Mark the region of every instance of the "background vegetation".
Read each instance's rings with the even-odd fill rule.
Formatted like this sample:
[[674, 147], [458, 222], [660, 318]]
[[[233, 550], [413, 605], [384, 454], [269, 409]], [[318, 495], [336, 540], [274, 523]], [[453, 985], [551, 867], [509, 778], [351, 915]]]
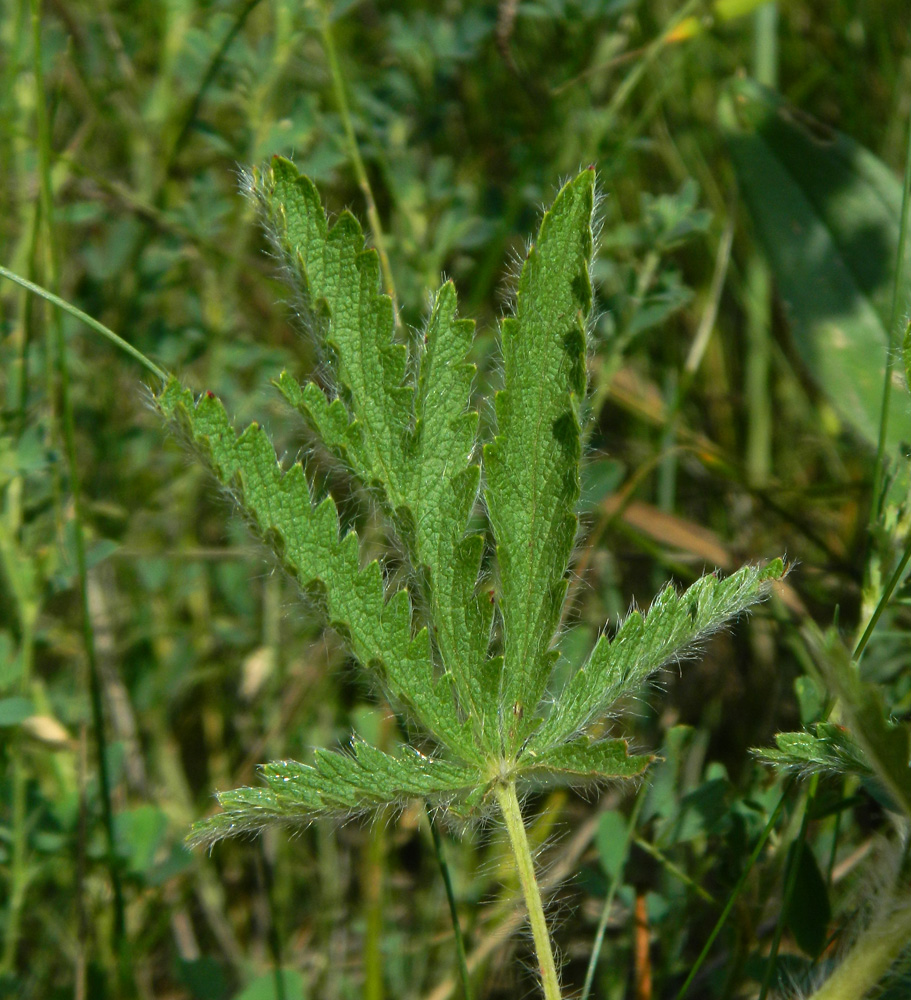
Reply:
[[[887, 808], [857, 781], [784, 782], [748, 751], [821, 716], [825, 699], [804, 625], [836, 623], [850, 646], [867, 625], [907, 528], [900, 447], [881, 448], [844, 410], [855, 379], [880, 385], [886, 340], [864, 342], [848, 376], [814, 369], [766, 262], [762, 206], [780, 195], [745, 176], [722, 113], [736, 74], [755, 73], [800, 109], [873, 151], [900, 183], [911, 102], [911, 29], [905, 0], [702, 4], [652, 0], [396, 3], [171, 0], [160, 5], [13, 0], [0, 13], [0, 263], [57, 291], [194, 386], [219, 394], [239, 423], [259, 418], [291, 457], [307, 446], [304, 430], [268, 384], [284, 366], [301, 375], [315, 364], [240, 184], [241, 170], [274, 154], [291, 155], [332, 208], [368, 212], [351, 153], [356, 139], [381, 221], [405, 322], [418, 329], [442, 274], [455, 278], [464, 313], [478, 320], [481, 379], [497, 379], [491, 327], [510, 289], [509, 268], [562, 178], [593, 162], [604, 192], [602, 242], [595, 275], [600, 315], [590, 373], [594, 413], [575, 586], [580, 645], [664, 584], [787, 552], [797, 567], [775, 599], [666, 680], [624, 729], [636, 746], [662, 749], [649, 788], [636, 795], [541, 793], [542, 819], [532, 831], [553, 882], [567, 987], [581, 990], [604, 913], [593, 997], [676, 997], [728, 899], [736, 903], [686, 995], [721, 999], [811, 981], [856, 932], [902, 861]], [[352, 730], [394, 744], [395, 722], [347, 667], [340, 646], [266, 563], [207, 476], [168, 439], [147, 405], [143, 371], [84, 327], [4, 281], [0, 288], [0, 994], [18, 997], [435, 998], [458, 995], [451, 924], [425, 818], [418, 807], [368, 827], [315, 825], [296, 837], [223, 844], [209, 857], [183, 848], [188, 825], [211, 808], [212, 791], [254, 781], [256, 764], [344, 741]], [[529, 995], [529, 942], [516, 934], [516, 888], [500, 869], [501, 833], [473, 830], [445, 836], [479, 999]], [[897, 719], [911, 711], [908, 616], [900, 590], [866, 646], [864, 669]], [[890, 284], [895, 248], [863, 246], [872, 285]], [[333, 57], [346, 84], [348, 115], [333, 84]], [[774, 832], [747, 864], [771, 818]]]

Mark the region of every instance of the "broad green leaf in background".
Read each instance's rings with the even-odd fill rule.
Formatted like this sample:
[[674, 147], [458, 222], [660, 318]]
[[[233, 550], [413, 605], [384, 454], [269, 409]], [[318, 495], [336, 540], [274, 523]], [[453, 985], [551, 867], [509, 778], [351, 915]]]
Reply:
[[798, 840], [791, 844], [788, 854], [784, 882], [788, 877], [787, 873], [793, 865], [797, 864], [794, 889], [788, 905], [787, 923], [799, 947], [806, 953], [815, 957], [819, 955], [827, 940], [828, 925], [831, 918], [831, 910], [826, 882], [821, 873], [815, 855], [806, 843]]
[[[853, 141], [790, 108], [779, 96], [748, 79], [733, 81], [720, 104], [720, 115], [743, 198], [773, 272], [790, 323], [794, 344], [813, 379], [848, 425], [875, 447], [878, 437], [887, 350], [899, 341], [898, 331], [889, 329], [894, 270], [897, 254], [902, 198], [900, 181], [882, 161]], [[911, 441], [911, 407], [905, 393], [891, 393], [887, 444], [892, 446]], [[911, 253], [903, 263], [902, 289], [911, 294]], [[909, 304], [901, 301], [901, 315]]]

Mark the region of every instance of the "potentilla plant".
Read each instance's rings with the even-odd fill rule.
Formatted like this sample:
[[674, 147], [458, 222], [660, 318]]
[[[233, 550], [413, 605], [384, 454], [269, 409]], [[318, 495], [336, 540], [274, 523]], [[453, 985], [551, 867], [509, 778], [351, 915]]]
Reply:
[[506, 826], [530, 920], [545, 997], [560, 998], [558, 975], [521, 810], [522, 792], [540, 782], [580, 783], [635, 779], [645, 773], [651, 757], [631, 754], [624, 740], [603, 736], [605, 718], [619, 698], [640, 691], [652, 673], [756, 602], [785, 570], [781, 561], [743, 569], [723, 581], [708, 574], [681, 595], [668, 586], [645, 614], [632, 612], [610, 638], [602, 634], [581, 668], [558, 690], [549, 688], [578, 521], [582, 428], [592, 301], [594, 170], [585, 170], [561, 189], [523, 263], [513, 309], [498, 331], [504, 385], [495, 395], [496, 435], [481, 443], [478, 415], [471, 405], [474, 369], [467, 361], [474, 323], [457, 317], [456, 293], [451, 281], [437, 291], [423, 336], [399, 343], [390, 296], [381, 293], [379, 261], [352, 215], [345, 213], [330, 227], [315, 186], [287, 160], [278, 159], [250, 177], [308, 325], [319, 343], [330, 388], [282, 374], [275, 384], [322, 446], [361, 484], [387, 521], [407, 570], [392, 583], [378, 560], [364, 563], [355, 531], [342, 533], [334, 500], [316, 498], [300, 462], [284, 469], [263, 429], [254, 423], [238, 436], [219, 401], [209, 392], [198, 399], [172, 378], [156, 398], [162, 414], [196, 448], [254, 527], [384, 692], [402, 720], [404, 746], [389, 754], [354, 736], [345, 750], [318, 749], [310, 762], [280, 761], [263, 766], [264, 786], [220, 793], [222, 812], [196, 824], [190, 839], [199, 845], [278, 824], [295, 827], [323, 816], [343, 817], [417, 797], [463, 818], [499, 815]]

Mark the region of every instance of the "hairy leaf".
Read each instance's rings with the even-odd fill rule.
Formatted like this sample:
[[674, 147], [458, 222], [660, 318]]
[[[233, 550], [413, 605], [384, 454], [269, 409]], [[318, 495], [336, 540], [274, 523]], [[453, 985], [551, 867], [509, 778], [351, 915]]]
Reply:
[[[654, 669], [675, 658], [757, 600], [784, 570], [780, 559], [764, 568], [747, 567], [724, 581], [708, 575], [680, 596], [668, 587], [645, 616], [634, 612], [609, 642], [605, 636], [549, 707], [543, 697], [557, 654], [553, 647], [577, 525], [581, 453], [580, 409], [586, 386], [586, 334], [591, 308], [593, 172], [587, 169], [560, 191], [522, 268], [514, 314], [501, 324], [504, 388], [496, 395], [496, 436], [483, 451], [486, 508], [496, 545], [499, 588], [478, 587], [486, 536], [472, 519], [479, 493], [478, 414], [470, 407], [474, 369], [467, 361], [474, 324], [458, 318], [455, 288], [444, 283], [434, 300], [425, 333], [407, 349], [396, 341], [391, 302], [380, 290], [377, 257], [348, 213], [330, 227], [314, 186], [285, 160], [254, 179], [301, 303], [324, 352], [327, 392], [312, 382], [302, 385], [285, 372], [276, 384], [322, 442], [371, 491], [399, 540], [408, 588], [389, 593], [379, 562], [361, 566], [358, 538], [352, 531], [342, 536], [333, 499], [314, 502], [301, 464], [283, 470], [265, 433], [256, 423], [237, 435], [220, 402], [209, 393], [198, 399], [172, 379], [157, 399], [162, 413], [198, 451], [305, 593], [317, 601], [360, 663], [377, 674], [393, 702], [441, 748], [430, 758], [407, 748], [392, 756], [355, 738], [351, 754], [317, 750], [310, 765], [285, 760], [264, 767], [265, 786], [221, 793], [224, 812], [197, 825], [192, 839], [201, 844], [275, 823], [300, 824], [322, 815], [344, 816], [416, 796], [468, 817], [516, 783], [577, 783], [636, 778], [653, 758], [630, 754], [624, 740], [603, 738], [600, 722], [615, 700], [640, 688]], [[502, 627], [502, 655], [490, 656], [496, 598]]]
[[[311, 383], [294, 399], [327, 445], [341, 453], [368, 484], [383, 489], [394, 507], [403, 502], [404, 434], [411, 418], [412, 390], [405, 385], [406, 349], [393, 341], [394, 321], [392, 299], [380, 292], [378, 256], [373, 249], [365, 249], [363, 233], [356, 219], [346, 211], [330, 229], [316, 187], [288, 161], [276, 156], [267, 175], [255, 177], [273, 224], [277, 243], [296, 275], [301, 307], [328, 358], [342, 405], [329, 405], [320, 389]], [[350, 426], [344, 425], [346, 410]]]
[[276, 382], [281, 392], [302, 414], [326, 446], [347, 463], [355, 474], [385, 497], [416, 569], [426, 572], [423, 581], [435, 626], [434, 638], [478, 741], [492, 748], [495, 734], [486, 723], [479, 683], [487, 655], [492, 609], [475, 596], [483, 540], [463, 538], [478, 491], [480, 469], [471, 463], [478, 427], [477, 413], [468, 410], [474, 367], [466, 362], [475, 324], [457, 318], [456, 291], [450, 281], [438, 291], [424, 337], [414, 346], [418, 360], [416, 385], [406, 385], [405, 348], [394, 343], [391, 301], [380, 293], [376, 253], [365, 249], [362, 231], [350, 216], [344, 216], [330, 230], [316, 189], [287, 161], [277, 158], [267, 179], [260, 178], [260, 187], [276, 229], [276, 241], [296, 271], [303, 290], [304, 309], [326, 345], [338, 383], [339, 397], [330, 402], [316, 384], [299, 385], [287, 372]]
[[302, 826], [323, 815], [348, 817], [386, 803], [418, 798], [445, 803], [457, 797], [464, 798], [484, 780], [476, 767], [455, 764], [406, 749], [397, 756], [387, 754], [356, 738], [352, 743], [352, 754], [317, 749], [312, 766], [291, 761], [272, 762], [261, 769], [267, 787], [237, 789], [218, 794], [218, 800], [224, 811], [194, 825], [189, 841], [194, 844], [208, 844], [229, 835], [257, 832], [272, 823]]
[[408, 454], [407, 505], [413, 520], [415, 562], [427, 570], [432, 614], [439, 651], [479, 740], [489, 751], [496, 748], [496, 731], [483, 690], [493, 608], [488, 600], [479, 600], [475, 593], [483, 544], [482, 536], [465, 537], [466, 525], [478, 493], [479, 467], [470, 463], [477, 433], [478, 414], [466, 410], [475, 368], [464, 361], [471, 344], [474, 323], [456, 319], [455, 287], [449, 282], [438, 293], [426, 332], [415, 401], [415, 431]]
[[478, 755], [457, 719], [447, 677], [435, 679], [427, 630], [412, 636], [410, 600], [406, 591], [399, 591], [386, 602], [382, 572], [376, 560], [360, 569], [358, 539], [352, 531], [340, 539], [337, 511], [331, 497], [314, 506], [301, 465], [296, 464], [285, 474], [263, 430], [254, 423], [238, 438], [219, 400], [207, 393], [195, 404], [190, 392], [171, 379], [157, 399], [161, 412], [189, 438], [224, 485], [231, 488], [260, 535], [272, 545], [283, 564], [305, 591], [318, 586], [324, 596], [328, 621], [348, 639], [354, 654], [363, 665], [375, 668], [395, 699], [402, 701], [439, 741], [471, 760]]
[[627, 742], [621, 739], [590, 740], [587, 736], [550, 749], [539, 764], [534, 753], [526, 751], [519, 760], [520, 765], [528, 775], [546, 774], [571, 780], [575, 779], [602, 780], [612, 778], [630, 778], [640, 776], [654, 759], [652, 755], [629, 756]]
[[911, 727], [907, 722], [890, 723], [879, 686], [862, 681], [857, 664], [834, 630], [822, 635], [815, 629], [806, 628], [804, 633], [809, 645], [832, 687], [840, 699], [840, 706], [854, 738], [864, 752], [864, 757], [898, 809], [911, 819]]
[[769, 749], [758, 750], [754, 752], [759, 759], [782, 769], [804, 776], [815, 773], [850, 774], [863, 778], [871, 778], [874, 773], [868, 762], [862, 749], [850, 733], [842, 727], [828, 723], [817, 723], [813, 733], [804, 731], [780, 733], [775, 736], [777, 750]]
[[613, 703], [628, 693], [638, 691], [653, 672], [672, 660], [685, 656], [696, 644], [765, 596], [771, 580], [783, 576], [784, 566], [780, 558], [763, 567], [745, 567], [726, 579], [720, 581], [713, 575], [704, 576], [680, 596], [671, 586], [664, 589], [645, 616], [635, 611], [627, 617], [612, 640], [602, 635], [588, 660], [557, 696], [548, 719], [531, 740], [531, 748], [540, 752], [563, 741], [605, 714]]
[[563, 188], [542, 222], [538, 239], [530, 250], [521, 273], [514, 315], [502, 321], [501, 335], [505, 387], [496, 396], [497, 437], [485, 449], [486, 501], [496, 541], [501, 588], [500, 603], [504, 634], [504, 663], [500, 688], [501, 733], [505, 752], [515, 751], [534, 724], [534, 713], [557, 655], [551, 649], [566, 589], [565, 576], [578, 524], [573, 510], [579, 495], [580, 428], [579, 407], [585, 391], [586, 326], [593, 302], [589, 274], [593, 244], [591, 225], [595, 173], [588, 169]]

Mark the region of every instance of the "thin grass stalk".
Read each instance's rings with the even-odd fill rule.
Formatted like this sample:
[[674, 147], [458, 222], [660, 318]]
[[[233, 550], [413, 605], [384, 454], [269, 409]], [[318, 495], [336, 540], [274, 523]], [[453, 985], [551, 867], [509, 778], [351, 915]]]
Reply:
[[391, 297], [396, 325], [399, 321], [399, 312], [392, 273], [382, 227], [371, 187], [355, 134], [343, 76], [336, 51], [330, 17], [325, 0], [315, 0], [319, 18], [321, 37], [331, 76], [334, 96], [343, 125], [349, 154], [358, 184], [364, 197], [374, 245], [378, 253], [385, 291]]
[[[591, 149], [601, 148], [601, 143], [615, 128], [619, 113], [649, 69], [670, 45], [676, 44], [673, 34], [674, 30], [688, 17], [696, 12], [702, 4], [703, 0], [687, 0], [668, 20], [664, 30], [639, 53], [640, 57], [632, 67], [615, 90], [608, 105], [599, 116], [597, 131], [592, 135], [589, 144]], [[576, 77], [568, 83], [575, 83], [580, 77]]]
[[148, 357], [109, 328], [78, 308], [42, 286], [23, 277], [0, 265], [0, 277], [5, 277], [33, 294], [42, 298], [59, 309], [79, 320], [104, 337], [120, 349], [135, 359], [163, 383], [167, 381], [168, 374], [152, 362]]
[[[62, 432], [66, 456], [69, 485], [73, 506], [73, 532], [82, 623], [82, 639], [88, 667], [92, 721], [96, 742], [102, 816], [106, 845], [106, 859], [113, 897], [113, 949], [118, 958], [118, 982], [123, 996], [131, 993], [132, 973], [127, 944], [124, 898], [116, 852], [111, 783], [109, 775], [101, 680], [88, 601], [87, 566], [75, 434], [75, 424], [70, 390], [67, 348], [59, 311], [53, 310], [51, 322], [54, 344], [54, 365], [57, 374]], [[42, 65], [41, 12], [37, 0], [30, 0], [29, 7], [32, 29], [33, 70], [36, 86], [36, 124], [39, 167], [39, 196], [45, 232], [50, 282], [53, 287], [59, 284], [59, 263], [57, 259], [50, 163], [51, 143], [45, 104]]]
[[[747, 481], [752, 488], [766, 487], [771, 471], [772, 407], [769, 377], [771, 358], [771, 306], [772, 284], [770, 268], [762, 254], [752, 246], [746, 268], [746, 320], [747, 354], [745, 366], [745, 391], [748, 414], [746, 453]], [[762, 84], [773, 89], [778, 85], [778, 46], [777, 41], [778, 3], [770, 2], [758, 8], [753, 15], [753, 75]]]
[[731, 913], [756, 862], [775, 826], [786, 802], [790, 795], [794, 782], [793, 778], [786, 783], [782, 793], [739, 878], [729, 896], [726, 904], [703, 948], [690, 970], [686, 979], [677, 994], [675, 1000], [683, 1000], [709, 954], [716, 939]]
[[[15, 973], [17, 951], [20, 937], [21, 919], [29, 877], [27, 858], [28, 851], [27, 834], [27, 768], [23, 753], [21, 732], [17, 732], [8, 749], [11, 756], [12, 783], [11, 836], [6, 924], [4, 930], [4, 945], [0, 963], [0, 975]], [[23, 607], [20, 611], [21, 632], [20, 651], [22, 666], [20, 690], [23, 694], [27, 693], [34, 657], [34, 616]]]
[[911, 534], [909, 534], [900, 560], [883, 590], [867, 625], [853, 652], [853, 658], [858, 662], [881, 616], [888, 605], [894, 592], [901, 582], [911, 555]]
[[631, 841], [634, 835], [638, 817], [646, 797], [644, 789], [636, 798], [626, 829], [623, 848], [624, 859], [615, 877], [611, 880], [598, 925], [587, 969], [580, 1000], [588, 1000], [599, 961], [613, 901], [621, 884]]
[[786, 873], [786, 880], [781, 904], [760, 990], [759, 1000], [765, 1000], [771, 987], [777, 967], [777, 959], [781, 940], [787, 921], [791, 903], [796, 885], [801, 851], [810, 849], [807, 843], [809, 819], [819, 782], [819, 775], [815, 774], [811, 777], [799, 833], [794, 842], [795, 849]]
[[184, 116], [184, 120], [179, 130], [165, 162], [164, 175], [168, 174], [185, 143], [199, 112], [205, 94], [213, 82], [229, 49], [240, 33], [249, 16], [262, 0], [248, 0], [240, 10], [210, 60], [202, 79], [191, 100]]
[[661, 444], [662, 459], [658, 471], [658, 502], [661, 509], [669, 512], [673, 509], [678, 453], [677, 440], [679, 428], [679, 414], [706, 353], [717, 318], [721, 297], [730, 263], [734, 230], [734, 218], [731, 213], [718, 245], [707, 304], [702, 316], [679, 379], [670, 372], [666, 394], [666, 419]]
[[436, 859], [442, 875], [454, 932], [458, 970], [463, 990], [464, 1000], [473, 1000], [473, 994], [467, 960], [464, 937], [462, 932], [458, 914], [457, 904], [441, 835], [428, 804], [425, 809], [434, 848]]
[[386, 826], [390, 817], [390, 811], [388, 807], [377, 813], [369, 830], [367, 854], [364, 869], [364, 891], [366, 914], [366, 925], [364, 947], [364, 983], [363, 994], [364, 1000], [383, 1000], [385, 995], [382, 948], [384, 903], [383, 887], [386, 852]]

